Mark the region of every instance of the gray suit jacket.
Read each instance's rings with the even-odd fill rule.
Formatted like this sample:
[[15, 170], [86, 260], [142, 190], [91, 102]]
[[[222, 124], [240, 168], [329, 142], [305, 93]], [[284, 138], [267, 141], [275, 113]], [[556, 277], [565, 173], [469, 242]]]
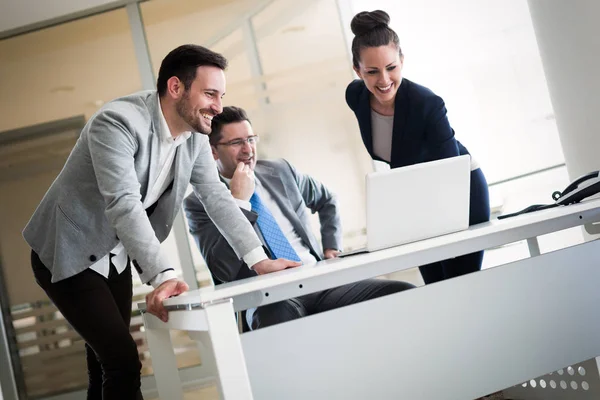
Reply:
[[172, 268], [168, 256], [161, 251], [160, 243], [168, 236], [189, 182], [206, 208], [208, 214], [232, 246], [235, 256], [240, 258], [261, 244], [248, 220], [240, 211], [227, 188], [220, 180], [206, 135], [195, 133], [177, 148], [174, 164], [174, 181], [155, 204], [152, 212], [147, 214], [142, 205], [151, 183], [157, 179], [161, 131], [160, 114], [156, 91], [144, 91], [114, 100], [106, 104], [87, 122], [64, 167], [49, 189], [23, 232], [24, 238], [52, 274], [52, 281], [56, 282], [79, 273], [104, 256], [121, 241], [144, 283], [166, 269]]
[[[318, 260], [323, 259], [323, 251], [311, 229], [307, 207], [314, 213], [318, 211], [321, 228], [322, 246], [326, 248], [341, 249], [342, 233], [338, 204], [335, 195], [323, 185], [309, 176], [298, 172], [286, 161], [282, 159], [273, 161], [258, 160], [255, 170], [256, 176], [273, 197], [304, 243]], [[257, 274], [237, 258], [232, 248], [209, 218], [205, 209], [195, 196], [191, 195], [184, 200], [184, 207], [191, 232], [217, 284], [246, 278]], [[256, 223], [258, 216], [254, 211], [241, 210], [253, 225], [264, 245], [264, 241]]]

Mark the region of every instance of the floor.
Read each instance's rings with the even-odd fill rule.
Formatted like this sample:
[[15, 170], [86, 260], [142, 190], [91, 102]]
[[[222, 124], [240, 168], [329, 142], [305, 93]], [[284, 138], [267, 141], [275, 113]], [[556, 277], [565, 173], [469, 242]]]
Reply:
[[[216, 386], [217, 385], [203, 388], [184, 392], [184, 400], [219, 400], [218, 390]], [[146, 400], [166, 400], [157, 398], [146, 398]]]

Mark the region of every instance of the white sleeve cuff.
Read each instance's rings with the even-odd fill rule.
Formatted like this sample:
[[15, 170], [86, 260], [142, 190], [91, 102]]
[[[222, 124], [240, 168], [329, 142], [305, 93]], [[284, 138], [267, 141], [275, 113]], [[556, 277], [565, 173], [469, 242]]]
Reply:
[[251, 202], [242, 200], [235, 198], [234, 199], [239, 207], [247, 211], [251, 211]]
[[155, 288], [156, 288], [166, 281], [169, 280], [178, 278], [176, 272], [173, 270], [168, 270], [158, 274], [153, 278], [150, 280], [150, 284]]
[[262, 246], [259, 246], [254, 249], [245, 255], [243, 257], [244, 262], [247, 264], [250, 269], [257, 263], [264, 260], [268, 258]]

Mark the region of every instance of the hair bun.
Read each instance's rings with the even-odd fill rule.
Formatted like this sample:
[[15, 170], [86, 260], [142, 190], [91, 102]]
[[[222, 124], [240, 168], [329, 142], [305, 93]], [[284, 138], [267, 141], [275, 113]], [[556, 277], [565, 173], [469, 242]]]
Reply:
[[364, 11], [357, 14], [352, 18], [351, 24], [351, 29], [354, 35], [358, 36], [369, 32], [377, 28], [387, 27], [390, 21], [390, 16], [384, 11], [380, 10], [376, 10], [371, 12]]

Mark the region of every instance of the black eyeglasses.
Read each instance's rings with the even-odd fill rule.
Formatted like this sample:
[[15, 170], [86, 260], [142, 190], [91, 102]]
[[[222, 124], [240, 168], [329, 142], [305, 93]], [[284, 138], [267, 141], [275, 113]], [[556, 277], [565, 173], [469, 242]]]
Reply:
[[243, 147], [246, 142], [250, 145], [253, 145], [259, 142], [259, 137], [255, 135], [256, 136], [251, 136], [244, 139], [237, 139], [227, 142], [221, 143], [217, 143], [217, 145], [231, 146], [234, 147]]

